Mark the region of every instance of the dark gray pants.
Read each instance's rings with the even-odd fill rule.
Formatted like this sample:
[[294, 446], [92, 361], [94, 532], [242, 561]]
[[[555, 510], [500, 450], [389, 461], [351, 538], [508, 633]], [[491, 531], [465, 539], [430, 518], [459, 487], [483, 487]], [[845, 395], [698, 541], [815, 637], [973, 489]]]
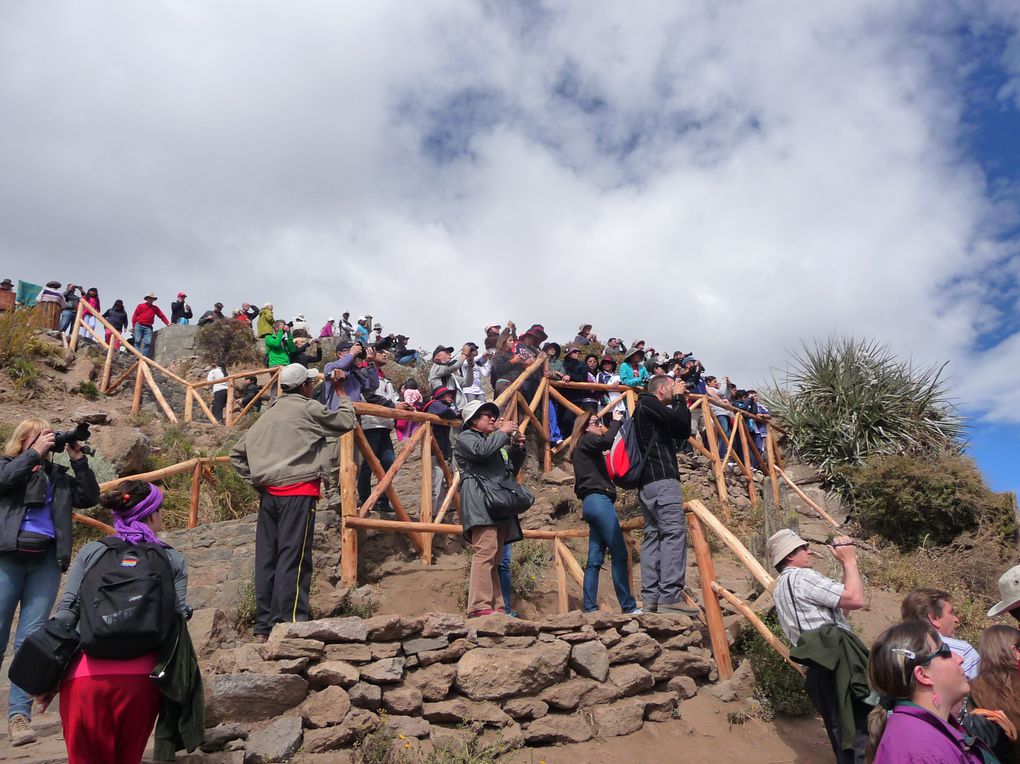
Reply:
[[312, 571], [312, 551], [316, 498], [309, 496], [278, 497], [262, 492], [257, 523], [255, 559], [255, 585], [256, 613], [254, 634], [269, 634], [275, 623], [305, 621], [309, 619], [309, 593]]
[[682, 502], [682, 496], [679, 481], [674, 479], [651, 482], [640, 489], [639, 497], [643, 507], [644, 527], [640, 558], [643, 608], [655, 604], [673, 604], [682, 602], [682, 593], [685, 582], [687, 555], [687, 527]]
[[805, 690], [822, 718], [837, 764], [864, 764], [867, 741], [867, 716], [870, 709], [864, 703], [854, 702], [854, 711], [856, 726], [853, 750], [841, 750], [841, 727], [839, 717], [839, 709], [836, 698], [837, 693], [833, 672], [813, 665], [807, 667], [805, 682]]

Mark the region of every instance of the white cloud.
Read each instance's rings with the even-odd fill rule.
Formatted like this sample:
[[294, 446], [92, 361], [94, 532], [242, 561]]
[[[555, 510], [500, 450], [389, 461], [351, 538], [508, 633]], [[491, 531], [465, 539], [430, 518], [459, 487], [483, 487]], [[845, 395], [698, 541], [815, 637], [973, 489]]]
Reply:
[[[695, 350], [712, 369], [757, 385], [804, 339], [839, 332], [876, 336], [922, 364], [948, 359], [966, 398], [1014, 421], [1020, 416], [990, 384], [1020, 361], [1016, 337], [986, 355], [973, 351], [977, 338], [1003, 317], [989, 302], [987, 269], [1010, 253], [994, 240], [1011, 209], [987, 189], [980, 168], [959, 149], [965, 100], [952, 69], [963, 66], [951, 31], [962, 10], [931, 18], [925, 3], [466, 3], [131, 3], [60, 3], [37, 0], [0, 9], [0, 162], [0, 254], [14, 277], [95, 282], [108, 297], [188, 290], [197, 309], [213, 302], [272, 301], [283, 314], [304, 311], [314, 321], [344, 309], [367, 312], [426, 346], [474, 337], [487, 320], [540, 321], [562, 338], [588, 320], [601, 336], [643, 337], [660, 348]], [[1004, 11], [971, 9], [981, 23], [1006, 23]]]

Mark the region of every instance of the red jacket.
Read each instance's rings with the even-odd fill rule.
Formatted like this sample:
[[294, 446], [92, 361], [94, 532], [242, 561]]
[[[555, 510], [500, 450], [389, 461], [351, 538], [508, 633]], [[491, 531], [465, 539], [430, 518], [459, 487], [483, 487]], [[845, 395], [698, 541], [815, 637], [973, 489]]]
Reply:
[[169, 321], [160, 309], [160, 308], [154, 305], [150, 305], [144, 301], [136, 307], [132, 317], [132, 324], [140, 324], [151, 327], [157, 315], [165, 324], [169, 325]]

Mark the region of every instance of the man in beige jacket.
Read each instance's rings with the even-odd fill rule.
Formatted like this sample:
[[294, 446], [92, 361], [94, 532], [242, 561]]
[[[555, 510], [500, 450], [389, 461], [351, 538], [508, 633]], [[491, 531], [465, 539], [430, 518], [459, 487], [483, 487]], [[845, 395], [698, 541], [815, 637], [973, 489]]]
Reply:
[[341, 379], [330, 378], [324, 384], [332, 384], [339, 399], [336, 411], [331, 411], [310, 396], [320, 371], [291, 363], [280, 372], [280, 382], [283, 393], [233, 447], [230, 461], [237, 473], [255, 487], [261, 494], [256, 536], [255, 577], [256, 615], [254, 629], [255, 641], [264, 642], [275, 624], [308, 620], [315, 505], [320, 495], [320, 484], [330, 471], [327, 441], [355, 428], [357, 421], [352, 402], [346, 397]]

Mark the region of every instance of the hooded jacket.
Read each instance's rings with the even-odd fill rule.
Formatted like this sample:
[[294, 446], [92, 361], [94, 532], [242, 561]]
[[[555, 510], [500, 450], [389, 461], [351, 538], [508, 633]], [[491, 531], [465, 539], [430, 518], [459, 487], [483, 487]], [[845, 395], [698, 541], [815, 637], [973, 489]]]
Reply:
[[608, 475], [604, 452], [611, 447], [621, 425], [621, 421], [613, 419], [606, 434], [583, 433], [575, 446], [572, 456], [575, 479], [575, 493], [582, 501], [587, 495], [595, 493], [602, 494], [615, 501], [617, 494], [617, 488]]
[[296, 352], [296, 347], [291, 334], [285, 329], [281, 329], [280, 331], [265, 337], [265, 346], [268, 358], [268, 364], [270, 367], [288, 365], [291, 361], [291, 354]]
[[280, 396], [245, 433], [231, 451], [230, 460], [236, 472], [255, 487], [288, 485], [326, 478], [329, 473], [329, 453], [326, 437], [336, 437], [355, 428], [356, 420], [353, 404], [348, 398], [338, 397], [336, 410], [331, 412], [321, 403], [294, 391]]
[[11, 552], [17, 550], [17, 539], [26, 511], [25, 496], [34, 468], [40, 465], [53, 484], [52, 513], [54, 524], [57, 561], [62, 571], [66, 571], [70, 563], [72, 543], [72, 508], [89, 508], [99, 502], [100, 490], [95, 476], [84, 457], [70, 463], [74, 474], [69, 476], [67, 468], [42, 459], [37, 451], [31, 448], [15, 457], [0, 457], [0, 552]]

